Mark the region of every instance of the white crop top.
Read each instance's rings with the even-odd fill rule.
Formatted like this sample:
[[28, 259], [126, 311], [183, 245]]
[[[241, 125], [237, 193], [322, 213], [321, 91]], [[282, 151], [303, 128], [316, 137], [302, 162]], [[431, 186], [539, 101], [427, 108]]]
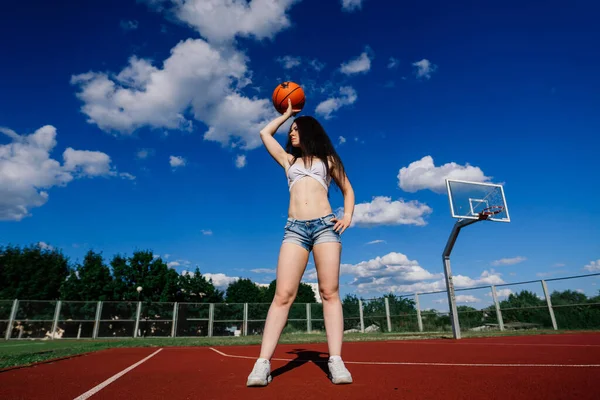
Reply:
[[326, 191], [328, 190], [331, 179], [329, 176], [326, 176], [326, 171], [325, 164], [320, 160], [314, 160], [311, 166], [307, 168], [303, 166], [298, 163], [293, 164], [287, 171], [289, 191], [297, 181], [303, 177], [308, 176], [313, 178], [323, 185]]

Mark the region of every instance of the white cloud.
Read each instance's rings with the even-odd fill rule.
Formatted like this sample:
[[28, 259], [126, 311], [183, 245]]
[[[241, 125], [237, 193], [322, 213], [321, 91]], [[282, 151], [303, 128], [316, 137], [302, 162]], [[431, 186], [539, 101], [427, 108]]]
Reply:
[[520, 256], [516, 256], [518, 257], [508, 258], [504, 258], [497, 260], [491, 261], [491, 265], [495, 266], [499, 266], [512, 265], [520, 263], [526, 260], [528, 258]]
[[[195, 121], [202, 122], [198, 126], [207, 125], [204, 139], [218, 142], [223, 145], [251, 149], [260, 146], [260, 139], [256, 132], [278, 114], [272, 106], [270, 98], [251, 98], [243, 96], [240, 91], [252, 83], [246, 55], [234, 47], [234, 43], [225, 44], [201, 39], [188, 39], [180, 42], [172, 48], [170, 56], [163, 61], [157, 62], [132, 56], [127, 67], [116, 73], [90, 71], [72, 76], [71, 83], [78, 89], [77, 96], [83, 103], [81, 110], [88, 118], [88, 122], [95, 124], [104, 131], [124, 135], [130, 135], [139, 128], [193, 130]], [[150, 1], [154, 6], [173, 5], [171, 11], [178, 18], [203, 32], [204, 36], [214, 39], [228, 40], [239, 34], [259, 38], [270, 37], [287, 24], [284, 11], [294, 2], [290, 0], [254, 0], [249, 4], [236, 0], [225, 3], [212, 0], [206, 1], [156, 1]]]
[[373, 244], [386, 243], [386, 241], [384, 240], [375, 240], [371, 241], [367, 243], [368, 245]]
[[50, 250], [50, 251], [54, 250], [54, 247], [42, 241], [37, 243], [38, 247], [42, 250]]
[[247, 98], [242, 96], [238, 91], [251, 84], [251, 73], [247, 67], [248, 58], [243, 52], [236, 49], [235, 37], [249, 37], [257, 40], [272, 39], [280, 31], [291, 25], [287, 13], [296, 0], [227, 0], [144, 0], [151, 8], [165, 13], [168, 19], [178, 21], [199, 32], [205, 39], [190, 39], [181, 41], [171, 49], [171, 54], [167, 59], [157, 62], [132, 56], [127, 67], [116, 73], [90, 71], [72, 76], [71, 83], [78, 88], [77, 96], [83, 103], [81, 110], [88, 118], [88, 122], [95, 124], [104, 131], [128, 135], [141, 128], [193, 130], [195, 120], [209, 127], [203, 138], [228, 145], [250, 149], [260, 146], [260, 141], [256, 132], [271, 119], [278, 115], [268, 99]]
[[479, 278], [473, 279], [469, 277], [461, 275], [453, 275], [453, 280], [455, 287], [460, 288], [467, 287], [471, 287], [479, 285], [496, 285], [506, 283], [500, 278], [500, 274], [496, 273], [494, 270], [490, 271], [486, 271], [481, 274]]
[[456, 295], [455, 298], [456, 302], [459, 303], [476, 303], [481, 302], [481, 300], [472, 295]]
[[430, 79], [432, 73], [436, 71], [437, 70], [437, 66], [433, 64], [428, 60], [427, 59], [423, 59], [421, 60], [413, 63], [412, 65], [416, 68], [416, 72], [415, 73], [418, 78], [423, 78]]
[[411, 225], [422, 226], [426, 225], [424, 217], [432, 212], [432, 209], [428, 206], [415, 200], [407, 202], [401, 199], [393, 202], [390, 197], [378, 196], [368, 203], [360, 203], [355, 205], [352, 225], [367, 227], [379, 225]]
[[119, 176], [123, 178], [123, 179], [134, 180], [136, 179], [136, 177], [129, 173], [125, 172], [123, 173], [119, 173]]
[[357, 93], [352, 87], [348, 86], [344, 86], [339, 89], [340, 97], [332, 97], [318, 104], [316, 108], [315, 112], [320, 115], [325, 119], [332, 119], [332, 113], [338, 110], [344, 106], [353, 104], [357, 99]]
[[[181, 259], [176, 259], [178, 260], [171, 261], [167, 263], [167, 266], [170, 268], [174, 268], [184, 266], [184, 267], [188, 267], [192, 264], [191, 263], [189, 260]], [[170, 257], [170, 255], [169, 254], [165, 254], [164, 258], [166, 259]]]
[[203, 230], [205, 229], [201, 230], [201, 232], [204, 234], [202, 235], [206, 235], [208, 236], [213, 235], [213, 234], [212, 230]]
[[300, 57], [295, 57], [287, 55], [282, 57], [279, 57], [275, 60], [277, 61], [281, 64], [284, 69], [291, 69], [295, 67], [300, 66], [301, 62], [301, 61]]
[[251, 149], [259, 146], [260, 141], [256, 132], [276, 113], [268, 99], [252, 99], [241, 96], [236, 90], [248, 84], [246, 58], [242, 53], [234, 50], [217, 50], [201, 39], [188, 39], [177, 44], [171, 51], [171, 56], [163, 62], [162, 68], [155, 67], [147, 60], [131, 57], [129, 66], [115, 76], [100, 72], [89, 72], [72, 77], [72, 83], [80, 89], [76, 96], [83, 101], [82, 112], [88, 116], [88, 122], [95, 124], [104, 131], [130, 135], [137, 129], [145, 126], [158, 129], [173, 129], [190, 130], [194, 123], [184, 115], [189, 110], [195, 120], [204, 122], [209, 127], [203, 138], [226, 145], [235, 140], [240, 141], [235, 145]]
[[497, 290], [497, 297], [501, 298], [511, 296], [509, 295], [514, 293], [513, 292], [511, 289], [499, 289], [501, 290]]
[[[306, 57], [304, 57], [287, 55], [285, 56], [278, 57], [274, 60], [279, 63], [283, 68], [287, 70], [302, 67], [306, 71], [309, 69], [314, 70], [318, 72], [322, 70], [325, 66], [325, 64], [317, 59], [313, 59]], [[310, 87], [305, 81], [304, 88], [307, 89]]]
[[584, 266], [584, 270], [594, 273], [595, 272], [600, 272], [600, 259], [599, 259], [595, 261], [591, 261], [588, 265]]
[[[500, 300], [504, 298], [507, 298], [509, 295], [515, 293], [510, 289], [507, 288], [503, 289], [496, 289], [496, 293], [498, 300]], [[490, 292], [486, 293], [485, 295], [489, 297], [492, 297], [491, 289]]]
[[96, 176], [106, 176], [111, 174], [111, 160], [109, 156], [103, 152], [82, 150], [75, 150], [71, 148], [67, 148], [63, 153], [64, 163], [64, 169], [68, 171], [91, 177]]
[[271, 39], [280, 31], [292, 25], [286, 13], [297, 0], [210, 0], [142, 0], [154, 8], [168, 13], [194, 29], [209, 41], [217, 43], [229, 42], [237, 36], [242, 37], [251, 37], [258, 40]]
[[[341, 271], [343, 275], [348, 275], [354, 278], [350, 285], [355, 286], [358, 293], [371, 295], [375, 296], [391, 292], [398, 293], [418, 293], [446, 290], [445, 280], [442, 273], [432, 273], [423, 268], [416, 260], [409, 260], [407, 256], [401, 253], [392, 252], [384, 256], [354, 264], [342, 264]], [[464, 288], [485, 285], [500, 284], [504, 283], [499, 274], [494, 271], [485, 271], [477, 278], [460, 275], [454, 275], [453, 280], [456, 288]]]
[[351, 275], [357, 278], [379, 278], [387, 276], [392, 276], [396, 279], [403, 282], [411, 282], [437, 278], [443, 275], [440, 273], [436, 275], [432, 274], [420, 267], [417, 261], [413, 260], [409, 260], [407, 256], [401, 253], [392, 252], [381, 257], [377, 257], [368, 261], [364, 261], [354, 265], [343, 264], [341, 268], [342, 273]]
[[319, 71], [320, 71], [324, 68], [326, 64], [316, 59], [315, 59], [308, 61], [308, 65], [309, 65], [318, 72]]
[[207, 280], [212, 279], [213, 285], [217, 288], [222, 290], [227, 288], [229, 284], [230, 284], [240, 279], [239, 277], [234, 277], [228, 276], [222, 273], [215, 273], [217, 274], [209, 273], [202, 274]]
[[338, 142], [340, 145], [346, 142], [347, 141], [345, 137], [341, 136], [339, 136], [338, 141]]
[[183, 157], [171, 155], [169, 159], [170, 166], [174, 168], [180, 167], [186, 165], [186, 161]]
[[407, 192], [414, 192], [424, 189], [428, 189], [436, 193], [445, 193], [446, 190], [445, 179], [451, 179], [464, 180], [478, 182], [485, 182], [490, 180], [491, 178], [484, 175], [483, 171], [478, 167], [474, 167], [468, 164], [464, 166], [458, 164], [454, 162], [447, 163], [436, 168], [432, 156], [425, 156], [421, 159], [413, 162], [407, 167], [404, 167], [399, 170], [398, 177], [398, 186], [403, 190]]
[[390, 57], [387, 67], [387, 68], [392, 69], [398, 66], [399, 64], [399, 60], [393, 57]]
[[246, 156], [244, 155], [238, 155], [236, 158], [235, 164], [237, 168], [241, 168], [245, 167], [247, 162], [246, 160]]
[[[237, 93], [231, 93], [223, 98], [221, 102], [215, 106], [210, 115], [210, 119], [211, 126], [204, 136], [205, 139], [215, 141], [225, 145], [231, 144], [232, 147], [240, 147], [246, 150], [257, 148], [261, 144], [260, 135], [256, 134], [265, 125], [277, 115], [279, 115], [274, 109], [270, 99], [251, 99], [244, 97]], [[292, 120], [290, 118], [285, 124], [291, 124]]]
[[140, 149], [136, 154], [136, 158], [141, 159], [145, 159], [154, 154], [154, 150], [152, 149]]
[[371, 60], [368, 55], [366, 51], [356, 58], [349, 61], [341, 65], [340, 69], [342, 73], [348, 75], [352, 75], [361, 73], [365, 73], [369, 71], [371, 67]]
[[341, 0], [342, 8], [342, 10], [347, 12], [351, 12], [362, 9], [362, 1], [364, 0]]
[[69, 147], [63, 153], [63, 164], [49, 156], [57, 144], [56, 138], [57, 132], [56, 128], [50, 125], [45, 125], [29, 135], [20, 135], [10, 129], [0, 127], [0, 131], [11, 139], [10, 143], [0, 146], [0, 220], [8, 220], [19, 221], [26, 217], [31, 216], [30, 209], [44, 205], [48, 201], [49, 195], [47, 190], [56, 186], [63, 187], [73, 180], [79, 178], [86, 178], [102, 176], [121, 176], [128, 179], [133, 178], [131, 174], [123, 173], [119, 174], [111, 164], [111, 159], [107, 154], [95, 151], [75, 150]]

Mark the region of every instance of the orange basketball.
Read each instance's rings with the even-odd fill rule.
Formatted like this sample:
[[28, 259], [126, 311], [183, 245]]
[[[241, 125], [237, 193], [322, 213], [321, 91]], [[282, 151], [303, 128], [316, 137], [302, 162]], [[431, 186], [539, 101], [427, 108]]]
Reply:
[[288, 99], [291, 99], [293, 109], [297, 111], [301, 110], [305, 104], [305, 95], [301, 86], [294, 82], [288, 81], [280, 83], [274, 90], [272, 96], [272, 101], [275, 108], [279, 113], [284, 114], [288, 107]]

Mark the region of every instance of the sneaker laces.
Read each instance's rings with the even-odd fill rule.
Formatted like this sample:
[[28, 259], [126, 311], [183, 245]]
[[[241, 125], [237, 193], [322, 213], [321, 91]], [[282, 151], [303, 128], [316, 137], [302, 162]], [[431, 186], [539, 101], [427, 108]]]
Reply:
[[252, 373], [251, 371], [251, 376], [259, 376], [263, 377], [269, 373], [269, 363], [266, 361], [257, 361], [254, 366]]
[[336, 374], [345, 373], [345, 366], [342, 360], [333, 360], [329, 362], [330, 369], [332, 373], [332, 374]]

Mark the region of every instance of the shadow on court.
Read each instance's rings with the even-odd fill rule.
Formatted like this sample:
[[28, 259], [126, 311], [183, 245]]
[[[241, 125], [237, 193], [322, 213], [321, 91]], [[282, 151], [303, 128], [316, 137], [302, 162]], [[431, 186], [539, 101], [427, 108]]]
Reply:
[[296, 358], [290, 361], [285, 365], [276, 369], [271, 372], [273, 379], [278, 376], [290, 371], [303, 365], [310, 362], [314, 364], [324, 372], [325, 376], [329, 374], [327, 363], [329, 358], [328, 353], [313, 351], [302, 349], [295, 349], [286, 353], [296, 355]]

